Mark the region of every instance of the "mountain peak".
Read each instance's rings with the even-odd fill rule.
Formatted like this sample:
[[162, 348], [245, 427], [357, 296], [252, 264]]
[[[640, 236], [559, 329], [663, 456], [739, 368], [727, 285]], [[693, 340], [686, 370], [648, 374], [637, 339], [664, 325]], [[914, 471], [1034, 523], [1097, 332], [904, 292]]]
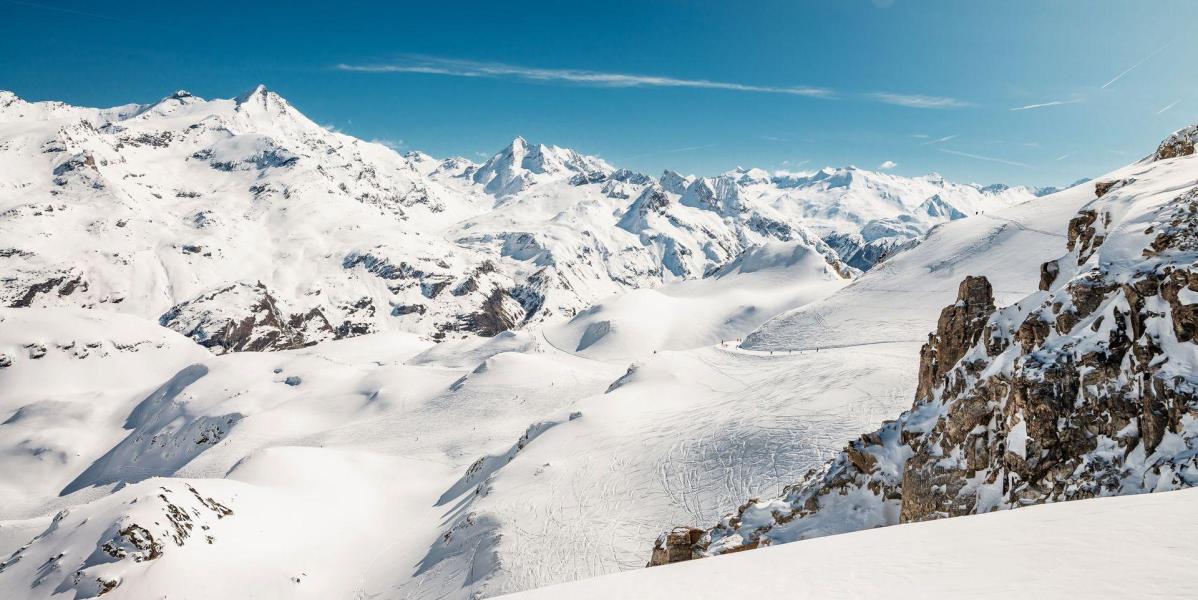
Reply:
[[[240, 96], [236, 98], [236, 103], [240, 105], [249, 102], [255, 98], [258, 97], [265, 99], [270, 92], [264, 84], [259, 84], [251, 90], [244, 93]], [[277, 94], [271, 94], [274, 95], [277, 97]]]

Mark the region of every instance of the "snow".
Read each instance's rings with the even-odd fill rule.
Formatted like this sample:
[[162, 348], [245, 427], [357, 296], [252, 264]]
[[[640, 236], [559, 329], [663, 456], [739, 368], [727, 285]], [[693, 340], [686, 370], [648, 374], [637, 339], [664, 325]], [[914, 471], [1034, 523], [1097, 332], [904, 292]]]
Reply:
[[[19, 303], [30, 289], [58, 280], [22, 308], [0, 309], [0, 430], [0, 557], [21, 556], [0, 573], [0, 598], [40, 598], [120, 580], [108, 598], [138, 598], [168, 595], [294, 597], [476, 598], [641, 568], [658, 533], [674, 524], [709, 526], [749, 498], [770, 498], [856, 437], [911, 406], [920, 346], [964, 275], [987, 275], [1005, 304], [1036, 290], [1036, 264], [1060, 255], [1066, 223], [1094, 195], [1091, 185], [1036, 199], [1037, 190], [953, 184], [938, 176], [908, 178], [848, 168], [798, 176], [743, 168], [711, 178], [664, 173], [657, 181], [574, 151], [518, 139], [483, 164], [394, 151], [323, 129], [261, 86], [237, 99], [208, 101], [180, 92], [151, 105], [98, 110], [0, 96], [0, 222], [3, 304]], [[319, 309], [332, 326], [362, 326], [366, 333], [341, 340], [318, 328], [300, 332], [311, 345], [272, 352], [219, 352], [199, 346], [226, 322], [262, 322], [265, 289], [281, 319]], [[809, 563], [812, 581], [844, 574], [844, 564], [912, 565], [895, 548], [931, 548], [958, 535], [911, 539], [889, 531], [852, 534], [880, 544], [867, 562], [844, 535], [777, 570], [782, 574]], [[172, 503], [193, 514], [195, 530], [183, 545], [168, 540], [153, 563], [103, 554], [102, 541], [135, 521], [157, 536]], [[459, 327], [498, 288], [525, 313], [514, 329], [483, 338]], [[836, 232], [906, 248], [865, 273], [850, 268], [822, 238]], [[1116, 174], [1175, 184], [1193, 168], [1167, 161]], [[687, 570], [751, 561], [753, 553], [680, 567]], [[846, 529], [874, 524], [865, 512], [844, 516]], [[221, 518], [201, 500], [210, 497], [233, 512]], [[674, 567], [632, 575], [655, 580]], [[770, 578], [729, 573], [750, 584]], [[577, 592], [604, 598], [604, 587]]]
[[[871, 530], [587, 580], [503, 597], [511, 600], [682, 597], [695, 600], [724, 600], [733, 585], [737, 596], [803, 598], [1004, 598], [1017, 597], [1062, 598], [1191, 597], [1198, 594], [1198, 581], [1179, 575], [1193, 570], [1198, 554], [1198, 491], [1185, 490], [1165, 493], [1089, 500]], [[1145, 523], [1168, 523], [1165, 527], [1146, 527]]]

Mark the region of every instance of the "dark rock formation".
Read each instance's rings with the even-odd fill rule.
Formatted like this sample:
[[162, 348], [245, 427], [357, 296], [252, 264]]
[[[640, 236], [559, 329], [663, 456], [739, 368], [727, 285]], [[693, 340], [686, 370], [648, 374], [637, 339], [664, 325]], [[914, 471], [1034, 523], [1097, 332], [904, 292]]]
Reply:
[[159, 323], [192, 338], [198, 343], [218, 353], [250, 351], [273, 351], [300, 348], [322, 340], [340, 337], [319, 309], [314, 308], [304, 313], [286, 314], [280, 309], [275, 298], [261, 282], [254, 285], [240, 283], [227, 286], [174, 306], [159, 318]]
[[1194, 154], [1196, 141], [1198, 141], [1198, 125], [1193, 125], [1177, 131], [1163, 141], [1155, 153], [1147, 160], [1161, 160]]

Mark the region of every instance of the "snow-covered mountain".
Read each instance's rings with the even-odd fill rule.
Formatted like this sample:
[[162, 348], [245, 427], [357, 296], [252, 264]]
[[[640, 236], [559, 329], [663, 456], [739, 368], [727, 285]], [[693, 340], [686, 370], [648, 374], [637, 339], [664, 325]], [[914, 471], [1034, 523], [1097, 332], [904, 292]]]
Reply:
[[[1144, 162], [1040, 199], [1035, 190], [959, 186], [935, 177], [907, 179], [849, 168], [799, 176], [741, 169], [713, 177], [637, 174], [571, 151], [517, 140], [483, 164], [394, 151], [317, 126], [269, 90], [258, 89], [238, 99], [205, 101], [181, 92], [152, 105], [97, 110], [0, 96], [0, 393], [0, 598], [230, 596], [468, 600], [644, 567], [655, 537], [674, 524], [689, 524], [666, 545], [667, 559], [725, 553], [739, 535], [743, 547], [897, 522], [910, 494], [912, 515], [978, 512], [975, 508], [1188, 486], [1192, 479], [1192, 299], [1189, 194], [1198, 172], [1191, 133], [1177, 132]], [[904, 526], [874, 533], [878, 560], [899, 555], [886, 547], [985, 534], [977, 547], [1026, 549], [1026, 531], [1077, 513], [1063, 505], [938, 523], [932, 538]], [[885, 261], [862, 271], [824, 240], [869, 235]], [[1152, 522], [1189, 518], [1183, 502], [1115, 501], [1093, 511], [1152, 505]], [[847, 537], [800, 553], [855, 556]], [[907, 469], [944, 489], [903, 485]], [[1076, 403], [1051, 402], [1049, 390], [1076, 391]], [[666, 566], [639, 574], [646, 582], [672, 578]], [[722, 564], [717, 557], [680, 566], [683, 573]], [[1147, 554], [1174, 538], [1140, 537]], [[602, 586], [578, 588], [580, 597], [614, 595]], [[845, 482], [838, 497], [819, 475]], [[741, 505], [749, 518], [722, 520]], [[1053, 419], [1078, 426], [1052, 431]]]
[[318, 126], [277, 95], [261, 86], [233, 100], [204, 100], [182, 91], [151, 104], [92, 110], [51, 102], [28, 103], [7, 92], [0, 94], [0, 205], [6, 272], [0, 290], [3, 305], [103, 307], [154, 319], [218, 351], [292, 348], [376, 331], [401, 330], [442, 338], [466, 332], [485, 335], [558, 316], [570, 316], [613, 293], [716, 272], [749, 248], [771, 242], [798, 242], [811, 246], [845, 277], [916, 241], [932, 225], [1033, 197], [1033, 189], [954, 185], [937, 176], [909, 179], [854, 169], [827, 170], [803, 177], [743, 169], [712, 178], [683, 177], [669, 171], [657, 180], [566, 149], [516, 140], [480, 166], [460, 158], [439, 161], [415, 151], [404, 155]]

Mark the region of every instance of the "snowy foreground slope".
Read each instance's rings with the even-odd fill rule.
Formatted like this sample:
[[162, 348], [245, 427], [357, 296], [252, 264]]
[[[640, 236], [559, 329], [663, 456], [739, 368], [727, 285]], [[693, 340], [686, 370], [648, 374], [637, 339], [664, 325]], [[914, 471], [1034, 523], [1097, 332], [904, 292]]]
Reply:
[[506, 596], [509, 600], [647, 598], [685, 598], [697, 600], [724, 600], [734, 585], [737, 597], [834, 598], [952, 598], [1003, 599], [1015, 597], [1058, 598], [1183, 598], [1198, 596], [1198, 582], [1191, 576], [1198, 553], [1198, 491], [1188, 490], [1158, 494], [1098, 499], [852, 533], [712, 559], [608, 576]]
[[[1024, 299], [1022, 312], [1057, 297], [1064, 313], [1080, 265], [1059, 259], [1071, 239], [1100, 265], [1140, 223], [1114, 211], [1110, 220], [1076, 221], [1082, 207], [1156, 210], [1190, 188], [1197, 174], [1189, 136], [1165, 143], [1169, 155], [1099, 178], [1104, 195], [1092, 183], [1038, 199], [1028, 190], [960, 190], [958, 214], [921, 221], [928, 238], [861, 274], [821, 238], [910, 212], [925, 184], [875, 174], [784, 176], [743, 170], [714, 178], [643, 178], [570, 151], [517, 140], [483, 165], [394, 152], [316, 127], [275, 95], [257, 89], [239, 100], [202, 101], [180, 93], [154, 105], [100, 111], [0, 97], [0, 158], [22, 168], [0, 171], [0, 226], [5, 303], [0, 322], [0, 598], [256, 597], [466, 599], [518, 591], [644, 567], [658, 534], [675, 524], [709, 528], [751, 498], [778, 498], [806, 472], [840, 460], [846, 443], [900, 415], [932, 379], [921, 371], [921, 347], [967, 276], [988, 278], [996, 308]], [[1176, 369], [1193, 342], [1165, 338], [1166, 369]], [[1051, 291], [1041, 291], [1041, 263], [1059, 262]], [[1157, 444], [1184, 459], [1177, 434]], [[1055, 333], [1035, 342], [1050, 350], [1067, 335]], [[1192, 424], [1170, 407], [1162, 423]], [[876, 525], [844, 519], [837, 532]], [[696, 561], [685, 570], [729, 563], [722, 559]], [[919, 190], [915, 198], [886, 195], [899, 188]], [[1190, 291], [1177, 290], [1179, 306], [1191, 305]], [[838, 222], [823, 202], [843, 204]], [[1023, 454], [1040, 442], [1031, 428]], [[275, 190], [255, 200], [250, 186]]]

